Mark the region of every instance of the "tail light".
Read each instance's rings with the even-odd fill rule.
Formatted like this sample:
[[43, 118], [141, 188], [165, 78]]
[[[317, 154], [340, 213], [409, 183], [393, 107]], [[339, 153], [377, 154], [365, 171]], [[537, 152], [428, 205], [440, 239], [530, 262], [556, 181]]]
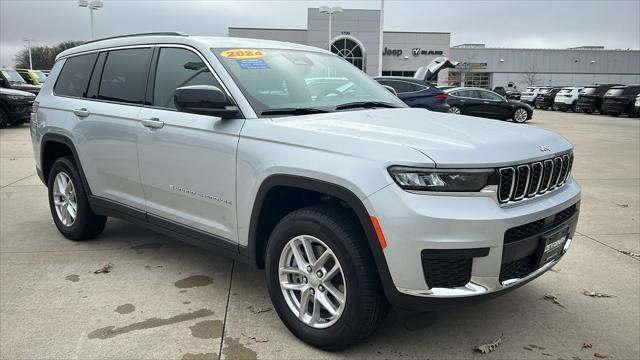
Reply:
[[435, 96], [436, 99], [446, 100], [448, 97], [449, 96], [448, 93], [443, 93], [445, 92], [441, 93]]
[[39, 102], [37, 101], [33, 101], [31, 109], [32, 114], [33, 113], [37, 113], [39, 106]]

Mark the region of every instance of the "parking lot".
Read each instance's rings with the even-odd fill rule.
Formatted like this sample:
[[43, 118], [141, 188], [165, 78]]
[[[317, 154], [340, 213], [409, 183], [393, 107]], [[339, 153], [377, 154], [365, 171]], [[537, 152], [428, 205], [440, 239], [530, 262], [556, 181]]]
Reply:
[[[105, 232], [95, 240], [74, 243], [63, 238], [55, 228], [48, 209], [46, 189], [36, 176], [28, 125], [0, 130], [0, 340], [0, 354], [3, 359], [66, 358], [258, 359], [279, 358], [386, 358], [593, 359], [595, 353], [615, 359], [635, 359], [640, 357], [640, 135], [640, 119], [543, 111], [537, 110], [530, 124], [558, 131], [576, 145], [573, 175], [583, 187], [580, 223], [570, 252], [555, 269], [516, 291], [478, 306], [453, 309], [416, 318], [409, 330], [393, 311], [376, 333], [364, 343], [341, 353], [326, 353], [307, 346], [290, 334], [272, 309], [262, 272], [116, 219], [110, 219]], [[473, 351], [476, 346], [503, 337], [497, 351], [484, 355]], [[93, 273], [107, 262], [114, 265], [109, 273]], [[602, 293], [613, 297], [587, 296]]]

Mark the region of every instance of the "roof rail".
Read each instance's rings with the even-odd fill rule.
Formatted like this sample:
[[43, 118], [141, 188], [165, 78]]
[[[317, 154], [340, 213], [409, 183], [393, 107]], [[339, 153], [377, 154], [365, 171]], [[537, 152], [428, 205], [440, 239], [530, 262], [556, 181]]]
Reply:
[[177, 32], [167, 31], [165, 32], [158, 32], [138, 33], [128, 34], [102, 38], [93, 40], [83, 43], [83, 45], [106, 40], [131, 37], [140, 36], [189, 36], [189, 34], [182, 32]]

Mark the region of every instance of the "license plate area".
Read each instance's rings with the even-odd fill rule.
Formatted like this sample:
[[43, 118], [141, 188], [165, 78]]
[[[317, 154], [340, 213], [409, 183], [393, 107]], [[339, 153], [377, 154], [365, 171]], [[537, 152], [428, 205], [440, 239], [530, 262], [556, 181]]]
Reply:
[[558, 230], [554, 232], [541, 236], [540, 249], [540, 257], [539, 266], [541, 267], [547, 263], [554, 260], [558, 258], [563, 254], [564, 246], [567, 240], [569, 232], [569, 228], [567, 227]]

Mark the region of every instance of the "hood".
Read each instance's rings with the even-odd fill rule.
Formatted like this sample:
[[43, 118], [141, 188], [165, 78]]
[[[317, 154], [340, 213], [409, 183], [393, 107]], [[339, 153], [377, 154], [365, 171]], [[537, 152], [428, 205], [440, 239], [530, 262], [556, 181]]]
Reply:
[[41, 86], [37, 86], [25, 84], [26, 85], [11, 85], [11, 87], [12, 89], [24, 91], [29, 92], [36, 95], [38, 94], [41, 88]]
[[418, 68], [414, 76], [415, 79], [422, 80], [428, 82], [433, 81], [437, 79], [437, 75], [442, 69], [451, 68], [455, 68], [458, 64], [458, 62], [453, 62], [445, 57], [438, 57], [431, 61], [429, 65]]
[[15, 89], [1, 88], [0, 89], [0, 93], [10, 95], [16, 95], [28, 97], [30, 96], [35, 97], [35, 96], [33, 93]]
[[[273, 122], [279, 125], [343, 137], [350, 137], [368, 141], [373, 146], [397, 145], [415, 149], [429, 158], [439, 167], [493, 167], [528, 162], [550, 157], [554, 154], [572, 149], [572, 145], [565, 139], [556, 133], [532, 126], [466, 116], [432, 112], [424, 109], [402, 108], [400, 109], [384, 109], [340, 112], [316, 115], [274, 118]], [[403, 159], [380, 159], [386, 162], [395, 161], [401, 164]], [[551, 151], [540, 151], [544, 147], [549, 147]], [[362, 151], [371, 151], [363, 147]], [[338, 140], [332, 146], [337, 146]]]

